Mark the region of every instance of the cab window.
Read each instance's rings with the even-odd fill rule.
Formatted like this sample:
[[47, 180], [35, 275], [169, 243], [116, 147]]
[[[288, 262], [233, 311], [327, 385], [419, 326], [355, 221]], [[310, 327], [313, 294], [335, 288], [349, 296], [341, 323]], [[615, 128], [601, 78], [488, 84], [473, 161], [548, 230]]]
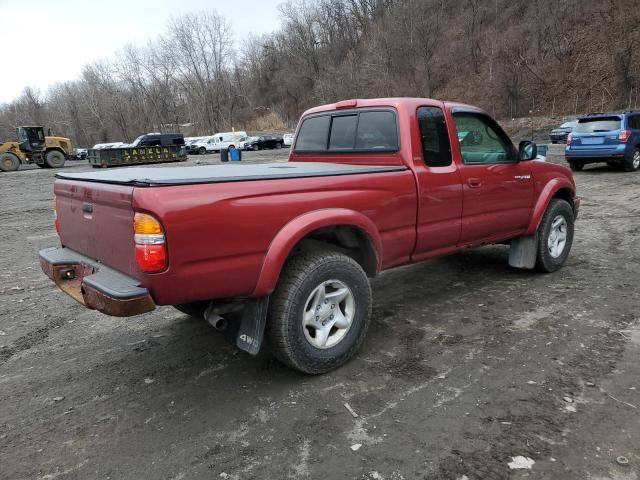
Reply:
[[421, 137], [421, 142], [425, 164], [430, 167], [440, 167], [450, 165], [452, 161], [451, 157], [450, 144], [443, 111], [437, 107], [421, 107], [417, 110], [417, 114]]
[[296, 138], [294, 151], [303, 152], [324, 153], [328, 151], [333, 153], [396, 152], [399, 147], [398, 131], [395, 112], [390, 110], [364, 109], [350, 110], [311, 116], [303, 120]]
[[509, 163], [518, 161], [505, 134], [495, 124], [492, 120], [481, 114], [458, 112], [453, 114], [462, 158], [464, 164], [484, 164]]

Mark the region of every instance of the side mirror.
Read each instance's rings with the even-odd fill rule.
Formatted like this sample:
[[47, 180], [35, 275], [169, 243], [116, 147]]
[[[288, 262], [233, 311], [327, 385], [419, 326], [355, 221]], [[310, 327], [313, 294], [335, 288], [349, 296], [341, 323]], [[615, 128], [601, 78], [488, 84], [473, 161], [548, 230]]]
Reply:
[[520, 161], [526, 161], [535, 159], [537, 156], [537, 146], [534, 142], [530, 141], [521, 141], [519, 145], [519, 153], [518, 157]]

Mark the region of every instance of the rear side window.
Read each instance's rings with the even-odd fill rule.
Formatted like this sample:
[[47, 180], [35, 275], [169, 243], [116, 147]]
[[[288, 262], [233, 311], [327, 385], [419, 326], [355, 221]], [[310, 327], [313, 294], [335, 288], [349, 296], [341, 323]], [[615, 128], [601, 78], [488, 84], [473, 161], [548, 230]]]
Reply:
[[315, 116], [304, 119], [296, 138], [295, 152], [315, 152], [319, 153], [328, 151], [343, 152], [384, 152], [397, 151], [399, 147], [397, 126], [395, 113], [391, 111], [373, 110], [367, 110], [357, 111], [353, 110], [331, 114]]
[[417, 112], [419, 126], [421, 135], [421, 139], [424, 161], [427, 166], [434, 167], [448, 166], [452, 163], [448, 134], [443, 112], [439, 107], [420, 107]]
[[640, 129], [640, 115], [632, 115], [628, 117], [628, 127], [631, 129]]
[[620, 117], [596, 117], [592, 118], [587, 118], [579, 120], [578, 124], [575, 129], [575, 132], [580, 133], [585, 133], [604, 132], [621, 129], [621, 121]]

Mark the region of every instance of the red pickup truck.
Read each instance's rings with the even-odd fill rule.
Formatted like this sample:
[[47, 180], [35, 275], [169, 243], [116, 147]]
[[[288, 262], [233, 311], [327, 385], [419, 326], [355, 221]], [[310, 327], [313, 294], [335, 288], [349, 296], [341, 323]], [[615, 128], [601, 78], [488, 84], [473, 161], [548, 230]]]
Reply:
[[239, 324], [237, 346], [255, 355], [260, 347], [265, 331], [275, 356], [289, 366], [308, 373], [323, 373], [344, 364], [363, 343], [373, 305], [369, 279], [383, 270], [485, 244], [508, 243], [510, 265], [552, 273], [563, 265], [571, 248], [579, 205], [574, 179], [567, 168], [536, 160], [536, 144], [525, 141], [516, 148], [498, 124], [488, 114], [472, 106], [426, 99], [392, 98], [344, 101], [307, 110], [301, 118], [288, 162], [163, 168], [127, 168], [85, 173], [59, 173], [55, 182], [56, 226], [62, 246], [40, 251], [41, 269], [63, 290], [85, 306], [110, 315], [129, 316], [151, 311], [158, 305], [172, 305], [184, 312], [222, 325], [232, 311]]

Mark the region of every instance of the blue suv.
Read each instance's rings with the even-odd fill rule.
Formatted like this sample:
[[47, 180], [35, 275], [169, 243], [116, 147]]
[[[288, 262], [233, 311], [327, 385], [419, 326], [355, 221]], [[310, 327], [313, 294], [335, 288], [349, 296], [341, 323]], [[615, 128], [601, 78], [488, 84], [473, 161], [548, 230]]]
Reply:
[[568, 136], [565, 151], [565, 158], [573, 171], [581, 171], [585, 165], [591, 163], [605, 162], [610, 165], [622, 165], [626, 171], [637, 171], [640, 167], [640, 111], [628, 111], [617, 113], [595, 113], [579, 119], [572, 133]]

